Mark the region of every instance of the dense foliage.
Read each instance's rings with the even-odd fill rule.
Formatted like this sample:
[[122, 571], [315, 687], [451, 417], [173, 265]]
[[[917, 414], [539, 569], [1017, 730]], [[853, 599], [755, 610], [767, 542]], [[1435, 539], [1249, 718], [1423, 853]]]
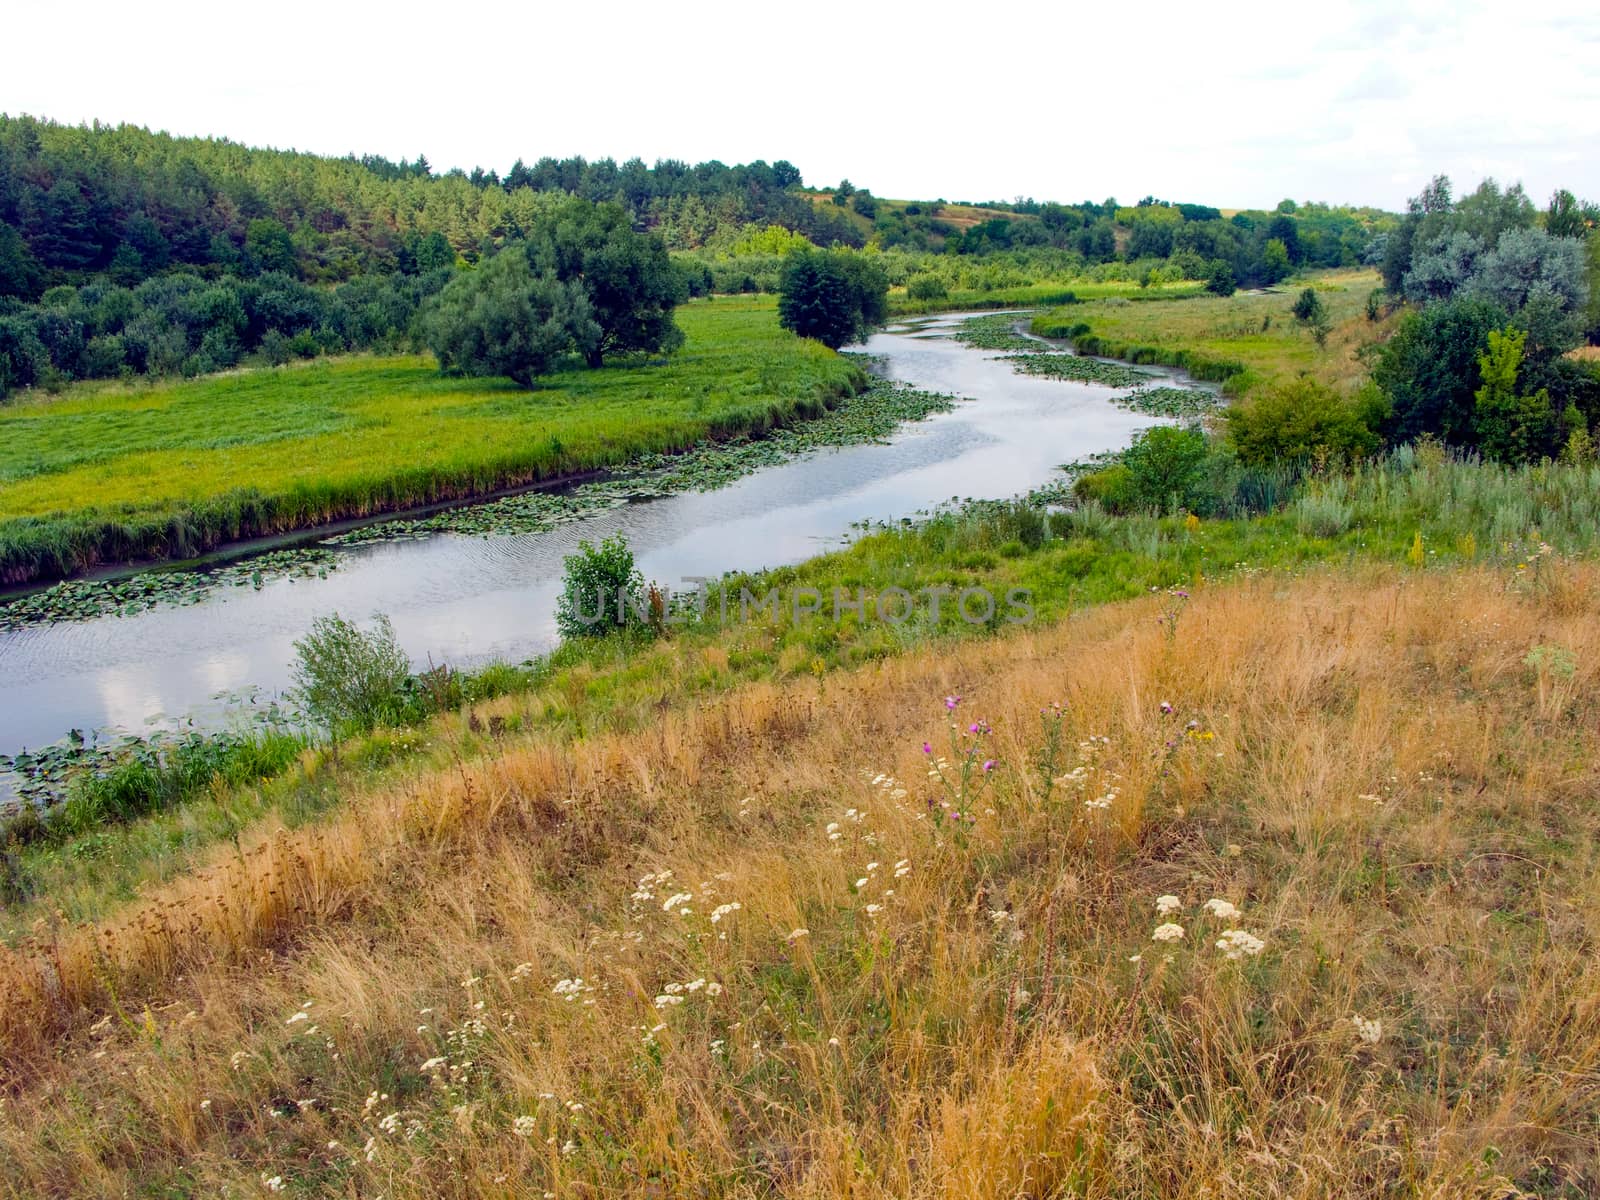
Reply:
[[534, 272], [526, 254], [513, 251], [495, 255], [476, 270], [460, 274], [442, 292], [423, 320], [428, 344], [444, 370], [470, 376], [507, 376], [526, 388], [532, 386], [536, 376], [547, 373], [569, 351], [587, 352], [599, 343], [600, 333], [589, 298], [580, 282], [559, 280], [554, 274]]
[[879, 265], [867, 257], [846, 252], [807, 252], [790, 255], [783, 275], [779, 304], [779, 323], [801, 336], [815, 339], [832, 348], [863, 340], [871, 327], [882, 323], [887, 317], [887, 277]]
[[622, 629], [649, 624], [653, 618], [660, 620], [651, 602], [658, 602], [658, 594], [653, 587], [648, 592], [625, 537], [619, 533], [601, 540], [598, 545], [581, 540], [577, 552], [564, 558], [563, 588], [557, 602], [556, 625], [563, 638], [598, 637]]

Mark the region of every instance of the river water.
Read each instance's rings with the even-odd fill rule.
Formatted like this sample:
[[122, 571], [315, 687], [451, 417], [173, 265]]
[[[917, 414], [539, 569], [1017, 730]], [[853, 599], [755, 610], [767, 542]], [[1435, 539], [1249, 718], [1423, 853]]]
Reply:
[[891, 379], [969, 399], [954, 410], [902, 428], [887, 443], [820, 451], [793, 462], [757, 472], [719, 490], [640, 501], [536, 534], [485, 537], [448, 534], [341, 549], [345, 561], [324, 579], [277, 579], [257, 588], [219, 588], [198, 604], [0, 633], [0, 753], [52, 743], [71, 729], [140, 732], [182, 719], [213, 727], [237, 710], [241, 692], [268, 697], [287, 686], [294, 642], [318, 615], [336, 611], [355, 619], [386, 612], [413, 663], [464, 666], [490, 659], [521, 660], [551, 648], [563, 560], [580, 542], [622, 532], [646, 577], [676, 589], [683, 579], [794, 563], [843, 544], [855, 522], [905, 518], [954, 497], [1006, 498], [1049, 481], [1060, 464], [1125, 445], [1153, 419], [1114, 406], [1107, 387], [1019, 375], [993, 353], [931, 335], [962, 319], [951, 315], [875, 334], [863, 349], [881, 358]]

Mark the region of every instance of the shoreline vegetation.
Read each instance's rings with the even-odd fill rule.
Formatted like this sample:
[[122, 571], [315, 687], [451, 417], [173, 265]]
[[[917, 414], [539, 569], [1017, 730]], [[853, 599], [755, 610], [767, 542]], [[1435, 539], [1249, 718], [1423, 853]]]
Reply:
[[[79, 620], [110, 614], [129, 615], [163, 604], [193, 604], [219, 588], [259, 586], [271, 578], [322, 577], [339, 567], [337, 548], [449, 532], [471, 534], [517, 534], [537, 532], [629, 502], [725, 485], [760, 468], [794, 460], [820, 448], [861, 444], [886, 438], [902, 423], [919, 421], [955, 405], [957, 398], [899, 385], [872, 375], [866, 364], [858, 366], [866, 382], [813, 417], [772, 427], [758, 435], [699, 441], [680, 451], [638, 455], [613, 471], [591, 473], [573, 482], [529, 487], [493, 499], [447, 504], [432, 514], [379, 518], [323, 537], [315, 530], [302, 531], [309, 544], [245, 556], [239, 561], [198, 571], [176, 565], [155, 571], [135, 571], [123, 577], [67, 580], [0, 603], [0, 632], [46, 621]], [[859, 365], [860, 355], [844, 355]]]

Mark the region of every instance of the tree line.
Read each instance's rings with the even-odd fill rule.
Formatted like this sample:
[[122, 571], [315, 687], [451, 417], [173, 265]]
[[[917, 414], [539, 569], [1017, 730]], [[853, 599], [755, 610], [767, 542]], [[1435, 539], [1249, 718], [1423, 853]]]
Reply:
[[271, 364], [349, 350], [431, 348], [446, 371], [510, 377], [527, 386], [570, 353], [594, 368], [615, 354], [670, 351], [682, 341], [671, 314], [699, 278], [672, 261], [658, 235], [636, 231], [623, 206], [568, 197], [551, 203], [525, 234], [475, 264], [459, 264], [424, 238], [414, 270], [361, 277], [333, 288], [316, 288], [283, 272], [208, 279], [187, 272], [155, 277], [129, 288], [103, 282], [51, 288], [39, 303], [0, 316], [0, 397], [17, 388], [131, 374], [198, 375], [234, 366], [251, 354]]
[[670, 248], [694, 248], [725, 230], [777, 222], [819, 244], [861, 244], [865, 237], [850, 219], [805, 197], [799, 170], [785, 161], [744, 165], [628, 162], [542, 159], [529, 168], [518, 162], [504, 179], [480, 169], [435, 176], [425, 158], [397, 163], [375, 156], [337, 158], [245, 147], [223, 139], [174, 137], [133, 126], [67, 126], [28, 117], [0, 116], [0, 296], [34, 301], [53, 285], [104, 282], [131, 287], [155, 275], [187, 270], [209, 278], [280, 272], [310, 283], [338, 283], [362, 275], [411, 271], [419, 244], [438, 234], [453, 256], [470, 261], [526, 234], [550, 199], [570, 196], [622, 205], [636, 225], [660, 232]]

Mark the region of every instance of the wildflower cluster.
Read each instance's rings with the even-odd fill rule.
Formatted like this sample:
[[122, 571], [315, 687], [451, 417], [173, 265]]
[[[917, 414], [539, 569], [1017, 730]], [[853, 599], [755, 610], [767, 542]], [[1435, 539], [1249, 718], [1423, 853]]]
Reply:
[[[1239, 928], [1224, 928], [1214, 945], [1226, 960], [1235, 961], [1257, 956], [1265, 949], [1265, 941], [1249, 932]], [[1233, 922], [1243, 915], [1233, 903], [1223, 898], [1213, 897], [1200, 906], [1202, 911], [1209, 919], [1220, 922]], [[1152, 941], [1169, 944], [1182, 941], [1188, 933], [1184, 926], [1172, 920], [1164, 920], [1151, 932]], [[1154, 905], [1158, 918], [1169, 918], [1181, 912], [1185, 906], [1177, 895], [1165, 894], [1155, 900]], [[1131, 961], [1140, 959], [1136, 954]]]
[[1061, 766], [1061, 754], [1066, 712], [1065, 706], [1057, 702], [1053, 702], [1040, 710], [1041, 736], [1040, 747], [1035, 757], [1034, 764], [1037, 771], [1043, 800], [1048, 803], [1053, 792]]
[[[511, 1132], [518, 1138], [530, 1140], [538, 1134], [541, 1124], [549, 1131], [544, 1140], [546, 1146], [556, 1149], [560, 1141], [559, 1152], [563, 1157], [570, 1157], [579, 1150], [577, 1138], [582, 1124], [586, 1119], [586, 1106], [579, 1100], [561, 1100], [551, 1092], [541, 1092], [537, 1098], [542, 1115], [522, 1114], [511, 1119]], [[569, 1135], [562, 1140], [562, 1133]]]
[[587, 995], [595, 990], [593, 984], [586, 982], [581, 976], [557, 981], [551, 990], [553, 994], [570, 1003], [581, 1001], [586, 1005], [592, 1005], [596, 1002], [592, 996]]
[[[1176, 641], [1179, 620], [1190, 596], [1188, 591], [1177, 588], [1168, 588], [1165, 592], [1162, 614], [1157, 618], [1157, 622], [1163, 629], [1170, 645]], [[1163, 589], [1152, 587], [1152, 593], [1159, 593]]]

